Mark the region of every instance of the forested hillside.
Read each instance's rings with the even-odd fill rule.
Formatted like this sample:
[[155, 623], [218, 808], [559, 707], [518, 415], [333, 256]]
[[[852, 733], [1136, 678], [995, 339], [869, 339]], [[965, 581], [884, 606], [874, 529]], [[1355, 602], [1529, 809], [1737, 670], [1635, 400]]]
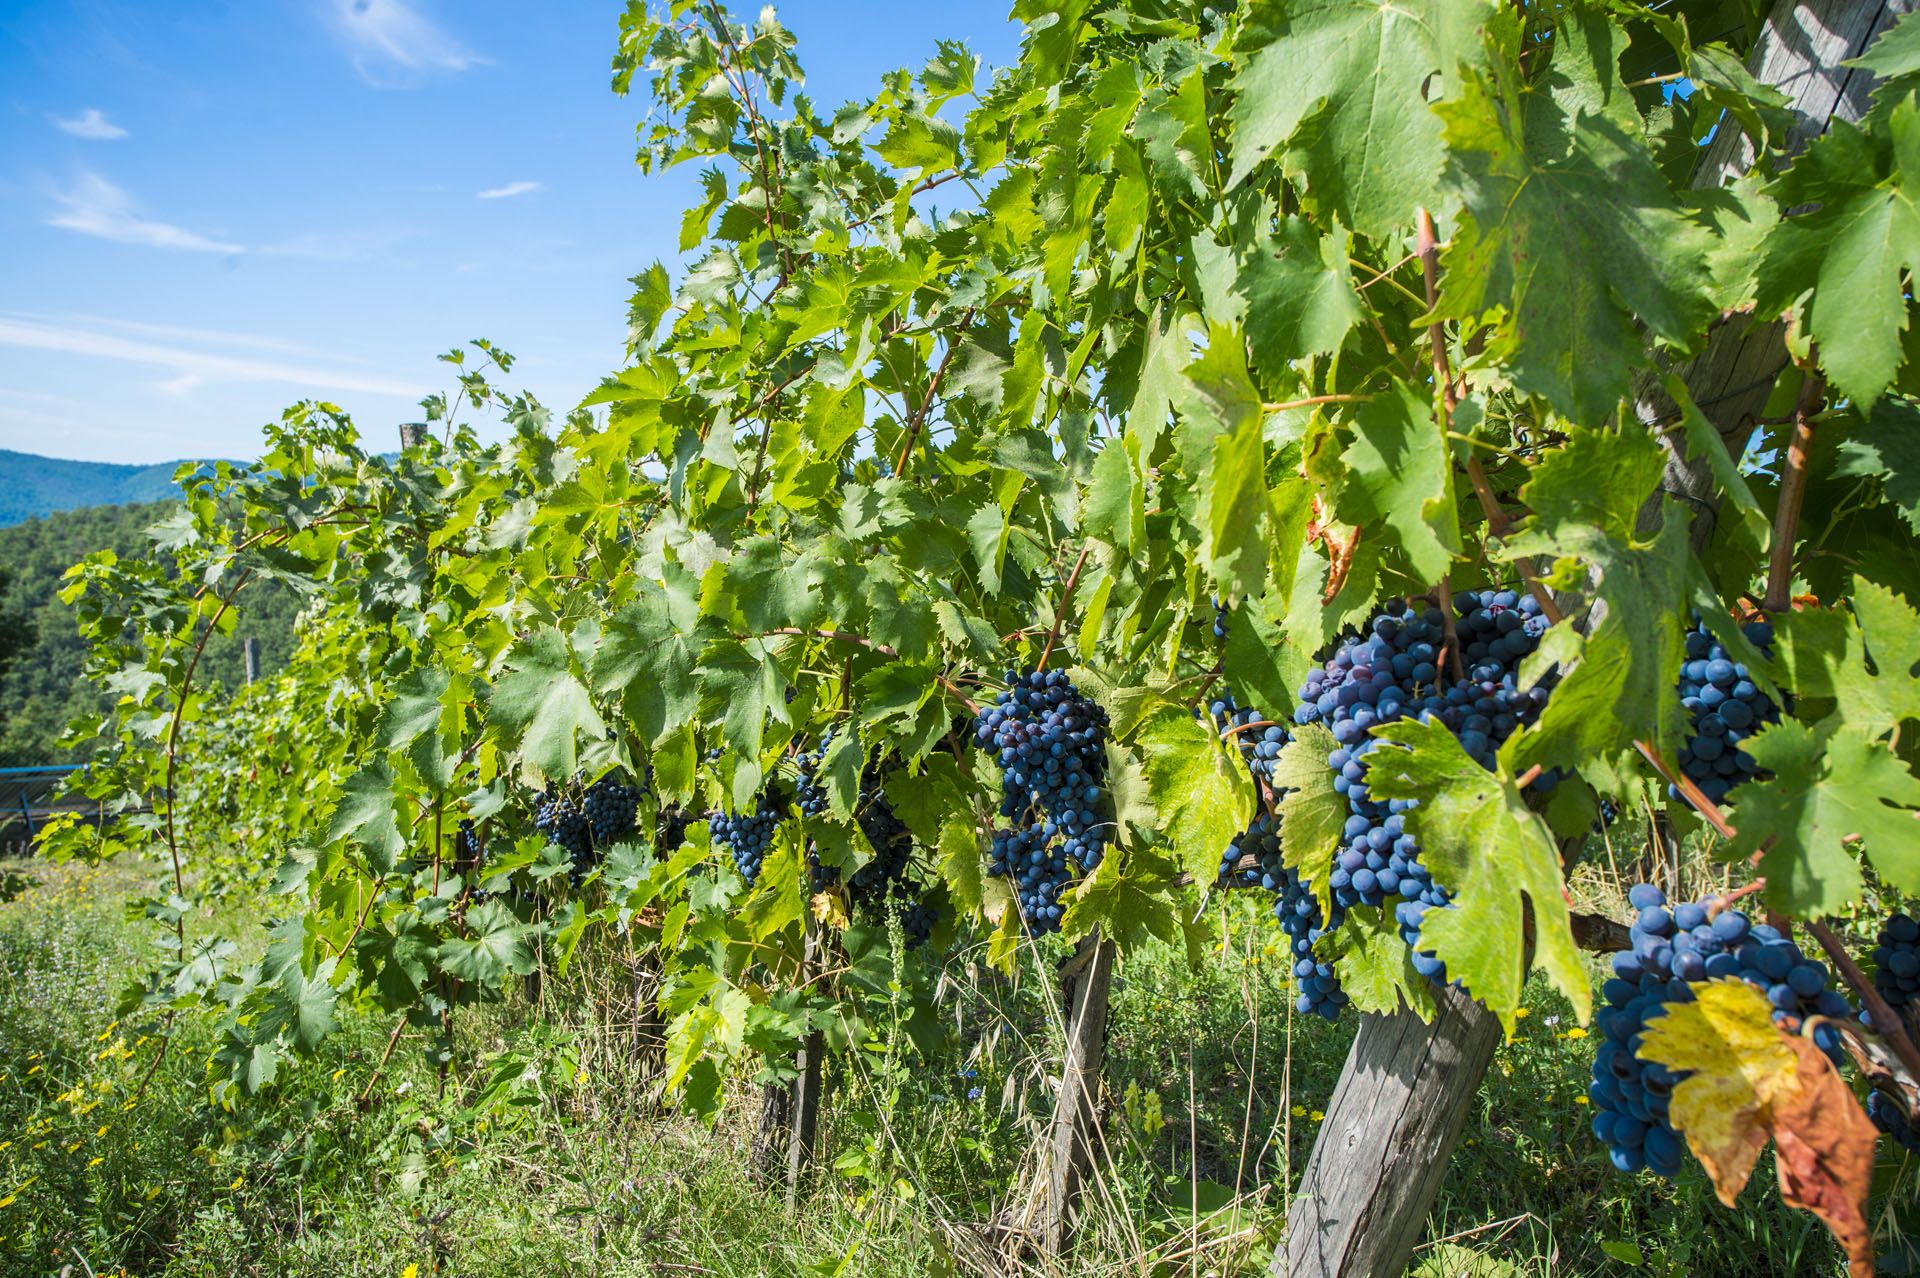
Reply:
[[[125, 505], [94, 506], [33, 519], [0, 530], [0, 767], [57, 761], [66, 757], [56, 744], [67, 723], [77, 715], [100, 710], [109, 694], [82, 678], [86, 650], [70, 613], [58, 598], [63, 572], [90, 552], [108, 549], [123, 557], [151, 555], [144, 532], [169, 509], [165, 501]], [[277, 670], [285, 664], [291, 640], [291, 618], [299, 603], [291, 593], [270, 588], [256, 602], [258, 623], [248, 629], [261, 640], [262, 670]], [[212, 680], [232, 688], [242, 681], [241, 635], [216, 635], [208, 644], [202, 664]], [[5, 661], [4, 652], [15, 623], [23, 621], [32, 633], [15, 660]]]
[[0, 449], [0, 528], [56, 512], [91, 507], [160, 501], [178, 494], [173, 478], [182, 462], [171, 461], [148, 465], [127, 465], [53, 458]]

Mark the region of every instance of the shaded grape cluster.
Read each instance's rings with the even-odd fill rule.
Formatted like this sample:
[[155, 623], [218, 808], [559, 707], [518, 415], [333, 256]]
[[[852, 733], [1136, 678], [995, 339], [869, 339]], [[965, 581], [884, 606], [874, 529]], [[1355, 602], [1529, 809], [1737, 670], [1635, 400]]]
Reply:
[[1900, 1147], [1909, 1152], [1920, 1153], [1920, 1129], [1916, 1129], [1911, 1120], [1895, 1099], [1878, 1090], [1868, 1092], [1865, 1110], [1878, 1129], [1887, 1135]]
[[459, 823], [455, 839], [455, 872], [470, 879], [477, 873], [482, 861], [483, 849], [476, 822], [471, 819], [462, 819]]
[[713, 839], [724, 847], [732, 857], [736, 868], [750, 886], [756, 882], [775, 832], [784, 816], [790, 800], [783, 787], [772, 782], [761, 793], [753, 813], [729, 814], [719, 810], [709, 811], [706, 816]]
[[591, 869], [595, 861], [590, 824], [581, 803], [571, 795], [555, 789], [550, 789], [544, 793], [535, 813], [535, 829], [567, 853], [572, 863], [572, 874], [576, 881]]
[[[1447, 888], [1434, 882], [1405, 823], [1413, 801], [1373, 799], [1367, 783], [1366, 757], [1380, 744], [1368, 734], [1373, 727], [1405, 718], [1439, 721], [1456, 735], [1467, 754], [1491, 770], [1498, 746], [1543, 709], [1550, 691], [1544, 684], [1522, 689], [1517, 674], [1519, 663], [1536, 649], [1549, 624], [1534, 597], [1506, 590], [1462, 591], [1452, 599], [1462, 678], [1453, 677], [1444, 616], [1438, 606], [1415, 607], [1402, 600], [1389, 603], [1361, 633], [1346, 637], [1304, 683], [1294, 717], [1297, 724], [1322, 724], [1331, 730], [1337, 745], [1328, 758], [1336, 789], [1348, 800], [1349, 815], [1329, 883], [1336, 907], [1381, 906], [1397, 895], [1395, 918], [1420, 973], [1437, 982], [1445, 982], [1444, 966], [1418, 943], [1425, 912], [1451, 904]], [[1554, 776], [1542, 775], [1533, 784], [1543, 788], [1554, 784]]]
[[[864, 766], [855, 805], [855, 818], [875, 855], [852, 874], [845, 885], [849, 908], [899, 915], [910, 948], [916, 948], [930, 938], [938, 913], [925, 903], [926, 889], [907, 875], [912, 861], [912, 835], [885, 795], [885, 785], [891, 766], [897, 766], [897, 759], [875, 757]], [[794, 800], [804, 817], [817, 818], [829, 813], [828, 798], [817, 773], [836, 730], [830, 728], [816, 749], [799, 758]], [[840, 868], [823, 863], [817, 845], [809, 840], [807, 857], [811, 895], [830, 890], [841, 882]]]
[[[1873, 952], [1875, 989], [1898, 1017], [1905, 1014], [1905, 1009], [1920, 1001], [1920, 924], [1903, 912], [1894, 912], [1881, 929]], [[1895, 1098], [1876, 1090], [1868, 1093], [1866, 1110], [1876, 1126], [1907, 1151], [1920, 1152], [1920, 1134]], [[1863, 1022], [1872, 1027], [1872, 1016], [1864, 1009], [1860, 1015]]]
[[1214, 611], [1212, 629], [1215, 640], [1223, 642], [1228, 638], [1228, 628], [1231, 612], [1229, 604], [1222, 598], [1215, 596], [1211, 600]]
[[[1690, 715], [1690, 735], [1677, 756], [1680, 768], [1717, 806], [1734, 787], [1758, 773], [1758, 764], [1739, 743], [1779, 718], [1779, 710], [1770, 697], [1757, 689], [1745, 664], [1735, 661], [1697, 619], [1685, 636], [1685, 655], [1677, 685], [1682, 704]], [[1770, 652], [1773, 633], [1770, 623], [1758, 620], [1742, 627], [1748, 641], [1764, 652]], [[1669, 797], [1681, 798], [1678, 787], [1669, 787]]]
[[1209, 703], [1209, 713], [1221, 737], [1232, 742], [1255, 777], [1271, 788], [1279, 755], [1291, 738], [1284, 724], [1272, 721], [1255, 708], [1240, 705], [1232, 691], [1226, 691]]
[[697, 818], [676, 803], [663, 806], [659, 811], [656, 822], [656, 838], [658, 851], [662, 855], [670, 854], [684, 846], [686, 839], [686, 830]]
[[1000, 814], [1013, 825], [993, 833], [990, 873], [1013, 877], [1023, 918], [1032, 934], [1058, 931], [1063, 911], [1060, 898], [1075, 872], [1094, 870], [1105, 854], [1109, 829], [1101, 817], [1107, 801], [1105, 747], [1108, 723], [1104, 708], [1081, 694], [1060, 672], [1007, 672], [1009, 688], [976, 718], [975, 743], [993, 752], [1004, 775]]
[[640, 788], [616, 780], [610, 773], [587, 788], [582, 801], [582, 809], [588, 821], [593, 842], [603, 848], [634, 835], [642, 792]]
[[1891, 915], [1880, 931], [1872, 957], [1875, 965], [1874, 981], [1877, 992], [1897, 1012], [1920, 999], [1920, 924], [1902, 911]]
[[[1258, 813], [1249, 827], [1231, 840], [1222, 862], [1221, 881], [1260, 888], [1274, 894], [1273, 913], [1289, 942], [1290, 969], [1297, 992], [1297, 1011], [1335, 1019], [1350, 1000], [1340, 987], [1335, 966], [1316, 957], [1313, 948], [1322, 935], [1343, 923], [1345, 914], [1337, 908], [1331, 923], [1323, 921], [1320, 906], [1304, 879], [1283, 861], [1278, 817], [1265, 811]], [[1241, 869], [1239, 863], [1251, 855], [1255, 865]]]
[[[1629, 891], [1629, 900], [1639, 913], [1630, 931], [1631, 947], [1612, 956], [1613, 976], [1603, 986], [1604, 1005], [1595, 1019], [1601, 1038], [1593, 1066], [1589, 1096], [1596, 1110], [1591, 1125], [1618, 1169], [1631, 1173], [1645, 1168], [1670, 1179], [1679, 1169], [1683, 1143], [1668, 1118], [1672, 1091], [1685, 1075], [1638, 1056], [1643, 1029], [1666, 1003], [1693, 999], [1692, 983], [1737, 976], [1764, 993], [1780, 1026], [1797, 1032], [1806, 1017], [1844, 1018], [1852, 1013], [1845, 998], [1827, 986], [1831, 975], [1823, 963], [1805, 957], [1795, 942], [1767, 924], [1754, 924], [1737, 908], [1714, 909], [1714, 897], [1669, 907], [1665, 894], [1651, 884], [1638, 884]], [[1841, 1038], [1832, 1024], [1815, 1025], [1811, 1041], [1837, 1061]]]

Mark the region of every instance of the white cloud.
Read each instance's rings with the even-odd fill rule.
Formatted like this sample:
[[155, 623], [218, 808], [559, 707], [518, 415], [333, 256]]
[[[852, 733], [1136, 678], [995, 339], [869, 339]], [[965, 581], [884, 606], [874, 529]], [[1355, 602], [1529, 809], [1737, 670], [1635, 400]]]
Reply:
[[536, 181], [514, 181], [499, 187], [482, 190], [476, 193], [476, 198], [484, 200], [502, 199], [540, 191], [544, 189], [543, 183]]
[[337, 32], [353, 52], [355, 67], [364, 80], [378, 88], [395, 85], [394, 72], [461, 71], [485, 61], [401, 0], [324, 0]]
[[191, 251], [236, 254], [246, 251], [240, 245], [213, 240], [178, 226], [138, 217], [128, 194], [113, 183], [93, 173], [84, 173], [70, 189], [53, 193], [63, 210], [46, 220], [49, 225], [121, 243]]
[[48, 323], [29, 316], [0, 314], [0, 345], [47, 351], [164, 368], [172, 375], [158, 385], [170, 395], [183, 396], [203, 385], [270, 383], [293, 385], [318, 394], [353, 392], [416, 399], [428, 389], [423, 384], [377, 373], [232, 355], [217, 351], [139, 341], [70, 324]]
[[89, 140], [119, 140], [128, 136], [128, 130], [111, 122], [99, 108], [87, 108], [78, 117], [66, 118], [53, 117], [53, 124], [64, 132]]

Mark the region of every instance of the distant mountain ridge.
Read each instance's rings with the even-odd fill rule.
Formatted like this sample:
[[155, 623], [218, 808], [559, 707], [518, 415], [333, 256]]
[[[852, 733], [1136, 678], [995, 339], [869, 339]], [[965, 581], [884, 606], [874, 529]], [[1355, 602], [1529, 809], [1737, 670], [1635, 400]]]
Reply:
[[87, 507], [168, 500], [178, 494], [172, 477], [182, 462], [175, 461], [149, 465], [133, 465], [69, 460], [0, 449], [0, 528], [52, 513]]

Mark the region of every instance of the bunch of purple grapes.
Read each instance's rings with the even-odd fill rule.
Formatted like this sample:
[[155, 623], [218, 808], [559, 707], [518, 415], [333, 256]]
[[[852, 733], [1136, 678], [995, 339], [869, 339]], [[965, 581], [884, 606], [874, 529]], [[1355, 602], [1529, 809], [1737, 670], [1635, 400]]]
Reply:
[[[1685, 635], [1685, 658], [1676, 687], [1691, 718], [1691, 735], [1678, 754], [1679, 767], [1717, 806], [1734, 787], [1758, 773], [1758, 764], [1739, 743], [1779, 718], [1779, 707], [1751, 681], [1746, 665], [1736, 662], [1697, 619]], [[1749, 642], [1764, 652], [1770, 650], [1773, 633], [1770, 622], [1749, 622], [1742, 628]], [[1669, 787], [1669, 797], [1680, 798], [1678, 787]]]
[[1109, 720], [1102, 706], [1082, 695], [1061, 672], [1007, 672], [1008, 689], [975, 720], [975, 741], [995, 755], [1003, 774], [1001, 816], [1013, 824], [994, 833], [989, 873], [1013, 877], [1023, 919], [1032, 935], [1057, 931], [1064, 911], [1059, 899], [1077, 871], [1093, 871], [1105, 854], [1110, 827], [1103, 813], [1107, 806], [1105, 745]]
[[707, 817], [712, 837], [730, 852], [736, 868], [750, 886], [756, 882], [774, 834], [785, 815], [790, 800], [783, 787], [773, 781], [760, 793], [754, 813], [729, 814], [719, 810], [708, 811]]
[[[1450, 905], [1450, 894], [1421, 863], [1417, 841], [1407, 832], [1405, 818], [1414, 801], [1373, 799], [1367, 781], [1367, 757], [1380, 744], [1368, 734], [1373, 727], [1405, 718], [1439, 721], [1456, 735], [1469, 756], [1491, 770], [1499, 746], [1545, 707], [1547, 686], [1519, 687], [1518, 664], [1536, 649], [1549, 624], [1533, 596], [1493, 590], [1457, 593], [1451, 601], [1464, 678], [1447, 678], [1446, 619], [1437, 605], [1418, 608], [1395, 600], [1373, 618], [1365, 632], [1346, 638], [1304, 684], [1294, 718], [1300, 724], [1320, 723], [1331, 729], [1337, 744], [1328, 758], [1336, 790], [1346, 797], [1350, 813], [1329, 885], [1337, 908], [1380, 907], [1396, 896], [1395, 917], [1417, 970], [1438, 984], [1445, 981], [1444, 965], [1418, 943], [1426, 911]], [[1556, 778], [1543, 774], [1533, 785], [1550, 788]]]

